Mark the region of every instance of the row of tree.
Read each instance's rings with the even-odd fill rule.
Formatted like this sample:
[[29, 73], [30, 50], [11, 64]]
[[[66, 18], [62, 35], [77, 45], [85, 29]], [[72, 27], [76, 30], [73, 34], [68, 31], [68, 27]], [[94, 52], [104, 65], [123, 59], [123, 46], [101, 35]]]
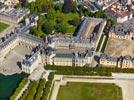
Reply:
[[123, 73], [134, 73], [134, 69], [125, 69], [114, 67], [116, 68], [106, 67], [81, 67], [67, 66], [57, 66], [51, 65], [47, 65], [46, 64], [45, 69], [50, 70], [54, 70], [55, 72], [55, 74], [68, 75], [90, 75], [105, 76], [111, 76], [113, 72], [114, 73], [115, 72], [116, 73], [120, 73], [118, 72]]
[[22, 89], [23, 89], [26, 84], [27, 84], [28, 80], [29, 79], [26, 78], [22, 79], [22, 80], [19, 85], [16, 89], [12, 96], [10, 96], [10, 100], [15, 100], [18, 95]]
[[45, 79], [41, 79], [39, 82], [38, 88], [35, 96], [35, 100], [40, 100], [41, 99], [44, 87], [45, 87], [46, 81]]
[[52, 86], [52, 82], [54, 78], [54, 74], [55, 73], [51, 72], [48, 77], [48, 81], [47, 81], [44, 89], [43, 94], [42, 100], [49, 100], [49, 97]]
[[36, 81], [32, 81], [29, 86], [28, 88], [20, 98], [20, 100], [34, 100], [34, 96], [37, 90], [38, 84], [38, 82]]

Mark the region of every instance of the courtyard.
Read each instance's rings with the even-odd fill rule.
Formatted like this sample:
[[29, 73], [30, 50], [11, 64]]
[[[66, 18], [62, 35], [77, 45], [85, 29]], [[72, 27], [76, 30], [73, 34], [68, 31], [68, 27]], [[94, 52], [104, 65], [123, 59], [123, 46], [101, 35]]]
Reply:
[[100, 83], [86, 83], [74, 82], [70, 82], [68, 83], [64, 86], [62, 86], [60, 87], [58, 95], [57, 100], [122, 100], [122, 95], [121, 88], [120, 88], [114, 84]]
[[128, 55], [129, 55], [133, 56], [134, 54], [134, 41], [130, 40], [123, 40], [117, 39], [109, 38], [105, 51], [105, 53], [106, 53], [113, 56], [120, 56], [125, 55], [123, 56]]
[[26, 54], [30, 54], [31, 50], [32, 49], [27, 48], [24, 46], [18, 46], [20, 45], [17, 46], [11, 51], [7, 54], [4, 61], [2, 62], [0, 62], [0, 73], [2, 73], [6, 75], [8, 75], [16, 73], [20, 73], [21, 71], [21, 70], [18, 65], [19, 65], [19, 62], [22, 61], [22, 60], [25, 56]]

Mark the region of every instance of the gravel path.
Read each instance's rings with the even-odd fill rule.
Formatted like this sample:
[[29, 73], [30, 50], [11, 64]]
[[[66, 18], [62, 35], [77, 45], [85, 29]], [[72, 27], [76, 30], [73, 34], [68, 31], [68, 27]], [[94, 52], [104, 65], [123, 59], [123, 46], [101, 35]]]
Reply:
[[122, 74], [118, 73], [120, 74], [113, 74], [113, 76], [111, 77], [101, 77], [97, 76], [99, 77], [94, 76], [96, 77], [92, 76], [72, 76], [72, 78], [70, 77], [65, 76], [64, 79], [62, 75], [56, 75], [54, 80], [56, 80], [58, 81], [55, 81], [54, 86], [52, 92], [52, 94], [50, 100], [56, 100], [58, 93], [58, 91], [61, 85], [66, 85], [67, 82], [82, 82], [97, 83], [114, 83], [120, 87], [122, 88], [123, 100], [134, 100], [134, 74]]

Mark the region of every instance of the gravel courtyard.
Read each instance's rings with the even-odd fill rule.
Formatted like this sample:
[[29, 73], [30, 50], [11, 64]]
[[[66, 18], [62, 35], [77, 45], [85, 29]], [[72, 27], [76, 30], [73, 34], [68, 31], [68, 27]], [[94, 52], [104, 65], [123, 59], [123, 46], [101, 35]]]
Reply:
[[21, 71], [19, 67], [18, 66], [17, 62], [23, 61], [22, 60], [25, 56], [25, 55], [30, 53], [31, 51], [31, 50], [23, 46], [16, 46], [13, 50], [8, 53], [4, 61], [2, 62], [0, 62], [0, 73], [2, 73], [6, 75], [8, 75], [16, 73], [20, 73]]
[[128, 55], [134, 56], [134, 41], [130, 40], [132, 41], [128, 40], [121, 40], [109, 38], [108, 43], [106, 48], [105, 53], [115, 56]]

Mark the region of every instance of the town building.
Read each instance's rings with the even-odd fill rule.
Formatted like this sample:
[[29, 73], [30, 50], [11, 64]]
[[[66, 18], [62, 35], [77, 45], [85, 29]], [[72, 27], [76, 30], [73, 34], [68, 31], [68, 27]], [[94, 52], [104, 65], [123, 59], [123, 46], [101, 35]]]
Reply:
[[68, 66], [84, 66], [88, 65], [89, 66], [91, 64], [94, 53], [101, 35], [102, 35], [104, 27], [105, 27], [106, 23], [106, 21], [102, 19], [92, 18], [86, 18], [88, 17], [84, 18], [81, 24], [76, 36], [64, 35], [59, 34], [55, 35], [51, 35], [47, 37], [46, 38], [46, 44], [48, 45], [49, 49], [45, 50], [47, 51], [46, 56], [46, 63], [51, 65]]
[[[26, 19], [26, 21], [25, 25], [21, 24], [20, 25], [19, 27], [15, 28], [15, 31], [11, 33], [0, 39], [0, 61], [3, 61], [5, 56], [13, 49], [14, 49], [16, 45], [25, 45], [32, 50], [32, 53], [27, 55], [21, 62], [21, 67], [22, 71], [27, 73], [29, 74], [33, 72], [41, 63], [44, 64], [56, 65], [61, 66], [91, 66], [91, 64], [94, 54], [96, 48], [100, 37], [103, 33], [102, 33], [104, 28], [106, 24], [106, 21], [102, 19], [92, 18], [84, 18], [84, 20], [83, 20], [79, 30], [77, 36], [64, 35], [60, 34], [54, 35], [50, 35], [46, 37], [45, 42], [41, 39], [37, 37], [30, 34], [29, 33], [29, 28], [34, 25], [36, 25], [36, 23], [38, 19], [38, 17], [32, 15]], [[35, 47], [39, 48], [33, 51], [34, 46]]]
[[45, 63], [42, 61], [44, 61], [42, 56], [40, 50], [41, 49], [39, 45], [37, 47], [32, 50], [31, 54], [25, 57], [21, 63], [21, 68], [23, 72], [30, 74], [43, 63]]
[[134, 38], [134, 23], [130, 21], [131, 22], [127, 22], [120, 24], [119, 24], [110, 30], [109, 35], [110, 38], [122, 39], [127, 40], [133, 40]]
[[0, 13], [0, 21], [3, 22], [11, 24], [16, 24], [20, 22], [24, 17], [30, 13], [30, 10], [28, 9], [22, 8], [18, 9], [12, 8], [7, 8], [7, 9], [1, 12]]
[[133, 18], [133, 13], [129, 7], [130, 6], [124, 6], [121, 4], [117, 2], [115, 3], [110, 6], [105, 10], [108, 17], [109, 16], [110, 17], [118, 23], [122, 23], [128, 20]]
[[6, 55], [7, 54], [18, 45], [27, 45], [25, 46], [29, 48], [30, 49], [31, 49], [35, 47], [40, 44], [43, 44], [43, 40], [37, 37], [30, 34], [22, 33], [24, 34], [20, 33], [10, 32], [12, 33], [6, 34], [6, 36], [1, 38], [0, 41], [0, 61], [3, 61]]
[[101, 54], [100, 57], [100, 64], [104, 66], [111, 67], [116, 67], [117, 65], [118, 58], [116, 57], [112, 57], [106, 54]]
[[101, 54], [100, 57], [100, 65], [107, 66], [107, 67], [111, 67], [112, 65], [112, 67], [125, 68], [134, 68], [134, 57], [129, 56], [129, 55], [117, 57], [112, 56], [105, 54]]
[[19, 0], [0, 0], [0, 2], [4, 4], [5, 5], [9, 6], [13, 6], [19, 3]]
[[4, 4], [0, 3], [0, 13], [4, 11], [5, 9], [5, 8]]

